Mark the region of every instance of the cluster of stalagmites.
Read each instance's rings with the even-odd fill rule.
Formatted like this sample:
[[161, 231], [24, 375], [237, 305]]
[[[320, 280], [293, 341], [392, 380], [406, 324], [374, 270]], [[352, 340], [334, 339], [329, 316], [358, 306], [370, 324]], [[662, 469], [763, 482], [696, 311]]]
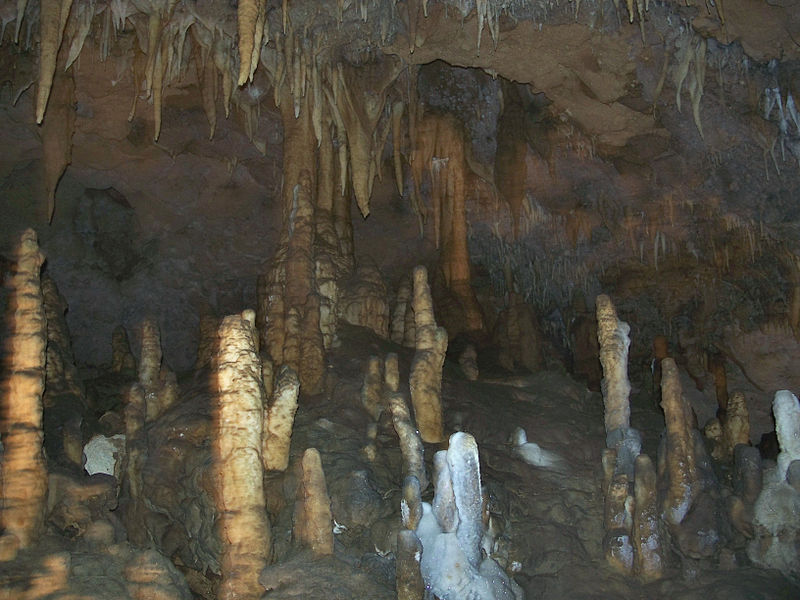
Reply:
[[[728, 542], [747, 543], [747, 554], [756, 564], [776, 568], [791, 576], [800, 572], [797, 547], [800, 531], [796, 519], [800, 506], [800, 454], [800, 404], [789, 391], [776, 392], [773, 408], [781, 450], [776, 467], [763, 470], [759, 450], [749, 444], [749, 418], [744, 393], [718, 393], [720, 404], [719, 418], [712, 420], [705, 429], [711, 451], [697, 428], [693, 411], [682, 391], [679, 373], [674, 360], [661, 351], [659, 370], [662, 408], [667, 426], [659, 447], [657, 466], [641, 450], [641, 435], [630, 427], [629, 384], [627, 377], [628, 325], [620, 320], [608, 296], [597, 297], [598, 338], [604, 375], [602, 383], [607, 439], [603, 460], [606, 534], [603, 545], [607, 560], [615, 569], [648, 580], [660, 578], [666, 568], [669, 547], [684, 560], [718, 558]], [[730, 489], [722, 485], [718, 479], [711, 458], [721, 463], [730, 474]]]
[[[81, 424], [88, 413], [86, 395], [73, 363], [64, 316], [65, 304], [51, 281], [38, 277], [43, 260], [32, 230], [23, 235], [11, 288], [3, 421], [0, 559], [13, 561], [19, 549], [36, 545], [47, 517], [50, 525], [94, 549], [107, 549], [118, 563], [132, 597], [187, 598], [186, 580], [196, 593], [212, 584], [204, 574], [218, 574], [213, 593], [220, 598], [261, 598], [275, 550], [271, 519], [290, 510], [294, 544], [320, 557], [334, 554], [332, 510], [320, 453], [312, 447], [291, 459], [291, 436], [303, 376], [287, 360], [286, 351], [277, 363], [260, 341], [273, 341], [275, 321], [264, 317], [260, 333], [254, 310], [222, 318], [202, 317], [194, 376], [181, 386], [163, 361], [159, 325], [153, 317], [142, 321], [134, 338], [138, 358], [134, 358], [124, 328], [113, 331], [110, 376], [124, 387], [124, 407], [110, 408], [89, 426], [103, 431], [88, 441], [82, 439]], [[415, 268], [412, 296], [405, 301], [403, 323], [410, 322], [416, 348], [406, 390], [402, 392], [398, 355], [369, 359], [361, 392], [361, 404], [370, 421], [364, 455], [369, 461], [377, 459], [376, 436], [381, 423], [389, 422], [402, 452], [406, 483], [415, 482], [404, 506], [421, 510], [420, 495], [428, 486], [423, 442], [444, 440], [440, 384], [448, 334], [436, 324], [426, 268]], [[379, 272], [365, 268], [343, 298], [352, 298], [343, 314], [389, 337], [389, 310]], [[50, 506], [46, 505], [48, 477], [43, 450], [42, 397], [47, 380], [53, 417], [77, 413], [77, 420], [52, 425], [51, 443], [72, 474], [50, 474]], [[481, 495], [474, 439], [470, 452], [436, 477], [469, 478], [469, 493]], [[69, 553], [50, 561], [68, 575], [53, 577], [54, 591], [77, 588]], [[462, 521], [472, 520], [471, 557], [480, 542], [480, 515], [473, 506]], [[283, 331], [283, 350], [297, 343], [296, 328]], [[276, 473], [285, 473], [282, 493], [269, 487]], [[489, 568], [473, 557], [469, 578]], [[398, 542], [400, 555], [409, 534], [415, 536], [416, 523]], [[282, 268], [293, 270], [291, 248]], [[426, 561], [438, 553], [429, 540]], [[407, 585], [401, 567], [397, 586]], [[443, 495], [454, 484], [439, 483]], [[380, 321], [369, 322], [379, 307]], [[467, 460], [470, 475], [460, 476]], [[414, 579], [422, 581], [418, 561]], [[132, 547], [156, 549], [141, 554]], [[181, 568], [180, 575], [165, 555]]]

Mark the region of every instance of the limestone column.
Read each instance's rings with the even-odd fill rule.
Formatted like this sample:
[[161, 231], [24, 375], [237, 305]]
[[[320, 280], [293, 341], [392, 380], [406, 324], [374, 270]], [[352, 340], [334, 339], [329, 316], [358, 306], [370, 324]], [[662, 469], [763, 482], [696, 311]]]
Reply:
[[23, 232], [16, 250], [16, 267], [10, 282], [9, 306], [7, 316], [8, 336], [5, 341], [5, 373], [0, 390], [3, 408], [0, 430], [3, 436], [4, 450], [0, 464], [0, 528], [3, 532], [0, 542], [7, 559], [15, 554], [14, 547], [27, 548], [36, 542], [44, 524], [48, 481], [45, 459], [42, 450], [42, 399], [45, 383], [47, 328], [41, 288], [40, 271], [44, 258], [38, 246], [36, 233], [30, 229]]
[[215, 364], [215, 384], [212, 449], [219, 536], [222, 543], [221, 567], [222, 577], [218, 597], [225, 600], [260, 599], [263, 593], [258, 577], [262, 569], [267, 566], [271, 553], [271, 533], [266, 514], [263, 486], [263, 470], [261, 453], [263, 422], [263, 390], [261, 366], [256, 350], [255, 316], [252, 311], [246, 311], [240, 315], [232, 315], [224, 318], [219, 328], [219, 347]]

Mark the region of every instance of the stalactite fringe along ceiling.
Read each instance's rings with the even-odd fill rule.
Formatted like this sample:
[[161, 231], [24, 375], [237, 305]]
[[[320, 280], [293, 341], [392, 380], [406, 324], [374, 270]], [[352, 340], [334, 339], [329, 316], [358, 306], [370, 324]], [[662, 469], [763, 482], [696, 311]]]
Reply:
[[[800, 414], [793, 366], [800, 357], [800, 254], [797, 211], [800, 165], [800, 13], [791, 2], [635, 0], [329, 0], [0, 0], [0, 136], [29, 135], [0, 159], [0, 192], [11, 220], [40, 221], [43, 255], [28, 221], [11, 262], [0, 257], [0, 277], [9, 271], [0, 408], [0, 596], [175, 598], [387, 598], [448, 600], [641, 594], [676, 596], [734, 589], [773, 597], [797, 584], [800, 495]], [[82, 345], [74, 354], [56, 281], [63, 277], [70, 294], [84, 294], [67, 314]], [[177, 338], [192, 341], [186, 369], [170, 364]], [[109, 368], [82, 355], [110, 340]], [[168, 298], [164, 280], [182, 291]]]
[[[135, 83], [130, 119], [144, 108], [139, 99], [152, 104], [153, 140], [159, 141], [166, 91], [197, 75], [212, 138], [216, 128], [216, 103], [220, 101], [227, 118], [233, 104], [243, 115], [249, 137], [264, 152], [264, 141], [253, 138], [255, 118], [271, 87], [275, 106], [290, 101], [297, 117], [302, 105], [309, 104], [317, 143], [333, 143], [340, 162], [341, 193], [350, 180], [362, 215], [369, 215], [369, 199], [384, 148], [391, 132], [399, 187], [403, 169], [398, 153], [405, 152], [399, 122], [406, 120], [414, 141], [418, 107], [408, 92], [409, 66], [442, 59], [454, 64], [471, 65], [518, 82], [528, 83], [549, 95], [562, 115], [588, 133], [605, 154], [613, 154], [635, 136], [667, 135], [643, 110], [632, 108], [625, 89], [637, 80], [626, 54], [631, 50], [618, 34], [626, 21], [639, 23], [643, 49], [656, 45], [664, 59], [659, 80], [648, 83], [654, 104], [662, 93], [668, 71], [675, 86], [675, 105], [681, 113], [684, 91], [688, 92], [694, 124], [703, 138], [702, 109], [708, 66], [722, 66], [725, 55], [721, 45], [736, 42], [756, 61], [797, 58], [798, 48], [788, 27], [778, 27], [768, 40], [761, 31], [748, 31], [746, 19], [758, 17], [776, 25], [786, 15], [780, 7], [745, 8], [740, 0], [729, 5], [727, 11], [717, 2], [713, 11], [693, 10], [671, 3], [633, 3], [572, 2], [573, 8], [546, 1], [429, 2], [384, 0], [334, 3], [243, 1], [234, 6], [220, 2], [165, 0], [93, 0], [75, 3], [64, 0], [5, 1], [2, 42], [7, 52], [36, 55], [35, 123], [45, 124], [47, 115], [62, 125], [42, 130], [46, 146], [54, 147], [48, 158], [48, 212], [52, 216], [56, 183], [70, 161], [70, 109], [75, 101], [63, 88], [79, 68], [87, 40], [91, 40], [101, 61], [112, 62], [120, 77], [129, 70]], [[794, 99], [795, 85], [793, 78], [764, 88], [762, 120], [775, 124], [781, 152], [797, 153], [800, 121]], [[529, 61], [511, 59], [524, 38], [530, 38]], [[15, 100], [24, 92], [23, 81], [13, 82]], [[548, 51], [548, 47], [560, 47], [556, 62]], [[613, 77], [598, 77], [599, 70], [613, 70]], [[484, 29], [490, 32], [491, 45], [482, 42]], [[503, 32], [502, 23], [516, 23]]]

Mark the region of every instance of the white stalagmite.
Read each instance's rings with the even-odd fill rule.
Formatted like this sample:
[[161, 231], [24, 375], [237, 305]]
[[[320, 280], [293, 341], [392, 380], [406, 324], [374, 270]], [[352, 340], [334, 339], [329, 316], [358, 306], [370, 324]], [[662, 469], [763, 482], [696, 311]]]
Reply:
[[800, 408], [797, 397], [787, 389], [776, 392], [773, 402], [773, 409], [776, 425], [776, 431], [781, 451], [778, 456], [776, 467], [764, 473], [762, 489], [754, 506], [754, 536], [748, 546], [747, 552], [750, 559], [761, 566], [777, 569], [793, 579], [800, 577], [800, 523], [797, 518], [800, 513], [800, 492], [787, 479], [787, 471], [792, 463], [800, 459]]
[[777, 466], [776, 477], [778, 481], [784, 481], [790, 463], [795, 460], [800, 460], [800, 405], [796, 396], [786, 389], [776, 392], [773, 402], [773, 409], [776, 425], [776, 432], [781, 450], [777, 458]]
[[596, 305], [598, 332], [598, 341], [600, 345], [600, 358], [604, 374], [602, 388], [605, 407], [605, 426], [607, 435], [616, 429], [629, 427], [630, 415], [629, 397], [631, 388], [627, 374], [627, 364], [630, 341], [629, 337], [630, 327], [626, 322], [619, 320], [613, 304], [607, 295], [599, 295], [596, 300]]
[[0, 397], [4, 408], [0, 427], [3, 437], [4, 450], [0, 457], [0, 535], [0, 543], [8, 559], [15, 551], [6, 553], [12, 547], [27, 548], [36, 542], [44, 523], [48, 482], [45, 459], [42, 449], [42, 396], [44, 391], [47, 333], [47, 327], [41, 288], [40, 271], [44, 258], [38, 246], [36, 233], [30, 229], [23, 233], [16, 251], [16, 269], [10, 281], [11, 291], [8, 304], [8, 336], [4, 341], [6, 352]]
[[258, 576], [269, 560], [271, 552], [271, 533], [266, 514], [262, 477], [263, 471], [261, 453], [263, 418], [263, 391], [261, 365], [256, 351], [254, 318], [250, 310], [240, 315], [232, 315], [224, 318], [219, 328], [219, 346], [216, 363], [216, 394], [214, 398], [213, 435], [212, 449], [219, 536], [222, 541], [221, 571], [222, 577], [218, 597], [226, 600], [260, 598], [264, 591], [258, 583]]
[[469, 434], [458, 432], [450, 437], [449, 450], [438, 453], [434, 460], [435, 466], [436, 491], [433, 508], [427, 503], [423, 503], [423, 514], [416, 531], [422, 546], [420, 570], [427, 589], [440, 600], [495, 600], [499, 598], [511, 600], [524, 600], [524, 592], [491, 557], [483, 557], [481, 550], [485, 531], [482, 519], [482, 501], [478, 450], [476, 440]]
[[295, 371], [285, 364], [280, 369], [276, 383], [272, 401], [266, 413], [264, 422], [263, 459], [264, 469], [284, 471], [288, 467], [290, 445], [294, 419], [298, 404], [297, 400], [300, 387], [299, 379]]

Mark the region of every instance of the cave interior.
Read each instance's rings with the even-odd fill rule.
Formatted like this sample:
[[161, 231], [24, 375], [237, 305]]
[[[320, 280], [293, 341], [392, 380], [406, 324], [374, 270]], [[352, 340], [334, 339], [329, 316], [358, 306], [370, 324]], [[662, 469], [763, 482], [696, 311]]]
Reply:
[[539, 598], [800, 598], [800, 338], [800, 108], [800, 0], [227, 0], [0, 0], [0, 341], [0, 598], [275, 599], [521, 600]]

